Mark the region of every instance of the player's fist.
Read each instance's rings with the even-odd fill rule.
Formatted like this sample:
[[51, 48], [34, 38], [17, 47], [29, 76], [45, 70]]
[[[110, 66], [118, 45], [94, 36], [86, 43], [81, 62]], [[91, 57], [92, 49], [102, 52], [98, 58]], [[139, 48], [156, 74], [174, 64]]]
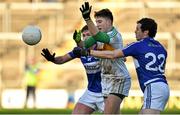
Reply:
[[47, 60], [53, 62], [55, 61], [55, 53], [51, 54], [47, 48], [44, 48], [42, 51], [41, 55]]
[[77, 31], [76, 29], [73, 35], [73, 38], [76, 43], [78, 44], [81, 40], [81, 31], [77, 32]]
[[92, 6], [89, 6], [89, 2], [84, 2], [84, 5], [81, 6], [80, 10], [85, 21], [90, 20], [90, 15]]
[[79, 47], [75, 47], [73, 50], [73, 53], [76, 57], [87, 56], [90, 54], [90, 50], [87, 50]]

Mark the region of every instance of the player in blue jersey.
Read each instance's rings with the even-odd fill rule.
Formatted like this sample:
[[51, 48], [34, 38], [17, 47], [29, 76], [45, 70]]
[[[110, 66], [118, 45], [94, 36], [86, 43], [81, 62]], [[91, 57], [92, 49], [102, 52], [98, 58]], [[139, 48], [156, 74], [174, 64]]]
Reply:
[[[168, 100], [169, 96], [169, 88], [164, 74], [165, 72], [165, 67], [167, 56], [167, 52], [165, 48], [156, 40], [154, 38], [157, 32], [157, 24], [153, 19], [149, 18], [142, 18], [141, 20], [137, 21], [137, 24], [135, 32], [137, 40], [137, 42], [131, 44], [126, 47], [122, 50], [118, 49], [113, 51], [99, 51], [91, 50], [90, 52], [86, 50], [84, 52], [86, 51], [86, 55], [90, 53], [90, 55], [102, 58], [109, 58], [113, 59], [119, 57], [124, 57], [131, 56], [133, 57], [140, 86], [144, 94], [144, 100], [142, 108], [140, 112], [140, 114], [160, 114], [160, 111], [163, 111]], [[82, 51], [78, 52], [82, 54]]]
[[[72, 52], [72, 51], [62, 56], [59, 56], [55, 57], [55, 52], [52, 56], [50, 53], [48, 49], [43, 49], [42, 52], [42, 54], [47, 60], [52, 62], [56, 64], [62, 64], [76, 58], [80, 58], [85, 68], [87, 76], [88, 82], [87, 90], [85, 92], [80, 98], [73, 111], [73, 114], [90, 114], [97, 110], [101, 112], [105, 111], [104, 110], [104, 101], [102, 93], [101, 80], [101, 68], [99, 59], [96, 58], [91, 56], [83, 56], [79, 57]], [[81, 31], [82, 31], [83, 38], [84, 40], [91, 35], [90, 34], [90, 33], [87, 26], [84, 26]], [[80, 37], [81, 35], [81, 33], [76, 31], [75, 32], [73, 36], [74, 37]], [[96, 49], [96, 45], [94, 45], [89, 49]]]

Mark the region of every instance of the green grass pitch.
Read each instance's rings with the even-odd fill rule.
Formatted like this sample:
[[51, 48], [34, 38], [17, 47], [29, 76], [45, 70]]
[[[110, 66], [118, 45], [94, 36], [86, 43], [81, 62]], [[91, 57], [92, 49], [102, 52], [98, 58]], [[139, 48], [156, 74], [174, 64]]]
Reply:
[[[71, 114], [72, 110], [68, 109], [0, 109], [0, 114]], [[124, 114], [138, 114], [139, 110], [135, 109], [122, 109], [121, 113]], [[167, 109], [160, 114], [180, 114], [180, 109], [176, 109], [168, 110]], [[98, 112], [97, 114], [99, 114]]]

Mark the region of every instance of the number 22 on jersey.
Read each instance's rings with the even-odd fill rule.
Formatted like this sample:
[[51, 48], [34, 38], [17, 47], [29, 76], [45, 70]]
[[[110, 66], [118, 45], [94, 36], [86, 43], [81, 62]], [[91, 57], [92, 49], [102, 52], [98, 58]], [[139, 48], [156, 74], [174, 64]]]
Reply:
[[[157, 57], [154, 53], [150, 52], [145, 54], [145, 58], [151, 59], [151, 61], [146, 64], [145, 67], [147, 70], [154, 71], [158, 71], [162, 73], [164, 73], [165, 59], [165, 55], [163, 54], [158, 54]], [[160, 63], [160, 64], [157, 63], [161, 62]]]

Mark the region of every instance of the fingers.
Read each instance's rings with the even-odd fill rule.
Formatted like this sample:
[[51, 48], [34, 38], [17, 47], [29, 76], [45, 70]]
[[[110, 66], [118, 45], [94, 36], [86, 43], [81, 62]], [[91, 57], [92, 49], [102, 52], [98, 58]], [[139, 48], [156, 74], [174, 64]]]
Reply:
[[84, 11], [80, 8], [79, 8], [82, 13]]
[[41, 55], [45, 57], [45, 58], [50, 55], [51, 55], [48, 49], [47, 48], [43, 48]]
[[76, 39], [77, 31], [76, 29], [73, 34], [73, 39]]
[[84, 10], [84, 5], [81, 5], [80, 10], [82, 13]]
[[89, 10], [91, 13], [92, 6], [90, 6]]
[[80, 29], [77, 33], [77, 34], [81, 35], [81, 31]]
[[43, 48], [42, 52], [45, 53], [49, 52], [50, 51], [46, 48]]
[[41, 54], [43, 57], [46, 56], [42, 53]]
[[54, 52], [52, 56], [55, 57], [56, 52], [55, 54]]
[[48, 49], [46, 48], [45, 48], [41, 51], [46, 55], [51, 55]]
[[46, 48], [45, 52], [46, 50], [46, 53], [50, 54], [49, 50]]
[[[84, 10], [88, 10], [89, 8], [89, 2], [86, 2], [81, 6], [80, 11], [83, 12]], [[91, 5], [90, 9], [92, 7]]]
[[89, 2], [85, 2], [85, 8], [83, 9], [89, 9]]
[[46, 49], [44, 48], [43, 47], [42, 52], [45, 52]]
[[45, 54], [43, 53], [40, 54], [43, 56], [45, 56]]
[[82, 9], [85, 10], [86, 6], [85, 8], [85, 5], [82, 5]]

